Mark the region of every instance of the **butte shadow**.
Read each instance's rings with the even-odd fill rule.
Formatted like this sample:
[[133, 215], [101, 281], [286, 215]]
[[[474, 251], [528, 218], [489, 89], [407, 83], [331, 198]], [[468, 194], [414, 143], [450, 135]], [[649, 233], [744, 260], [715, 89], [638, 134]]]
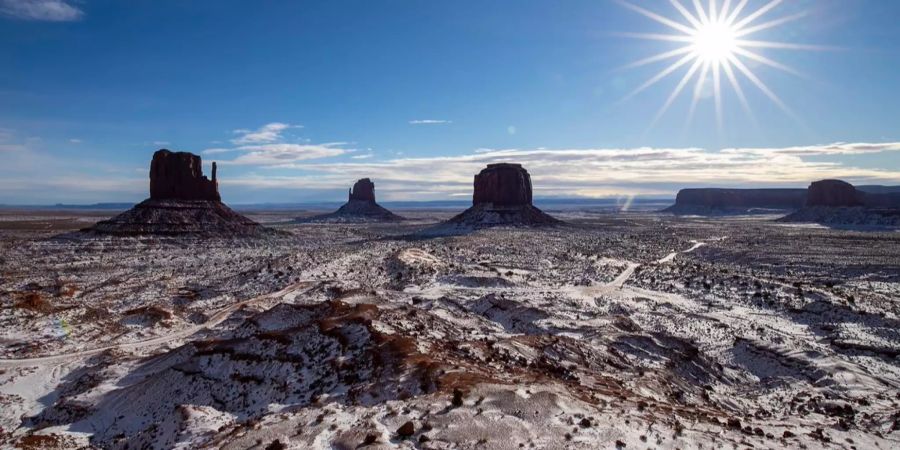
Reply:
[[348, 201], [333, 213], [305, 218], [298, 218], [294, 222], [303, 223], [358, 223], [381, 222], [398, 222], [406, 219], [391, 212], [376, 203], [374, 190], [376, 185], [368, 178], [364, 178], [357, 181], [349, 192]]
[[180, 235], [202, 235], [226, 237], [245, 237], [271, 235], [277, 232], [261, 225], [234, 211], [221, 202], [217, 179], [217, 165], [212, 163], [212, 180], [203, 175], [201, 157], [187, 152], [172, 152], [162, 148], [153, 154], [150, 172], [150, 197], [126, 211], [108, 220], [98, 222], [93, 226], [81, 231], [95, 235], [136, 236], [149, 235], [175, 236]]
[[498, 227], [541, 227], [559, 225], [563, 222], [545, 213], [533, 205], [532, 184], [530, 174], [520, 164], [508, 163], [490, 164], [474, 177], [473, 205], [458, 215], [438, 225], [422, 230], [418, 234], [425, 235], [463, 234], [480, 229]]

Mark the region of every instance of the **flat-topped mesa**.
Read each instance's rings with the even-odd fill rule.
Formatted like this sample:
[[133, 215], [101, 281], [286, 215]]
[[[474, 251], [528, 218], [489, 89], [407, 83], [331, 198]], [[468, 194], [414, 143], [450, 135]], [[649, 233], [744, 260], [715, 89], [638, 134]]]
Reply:
[[498, 207], [532, 205], [532, 187], [530, 175], [520, 164], [508, 163], [489, 164], [489, 165], [475, 176], [474, 182], [473, 205], [488, 204]]
[[806, 191], [802, 189], [731, 189], [709, 188], [700, 188], [696, 189], [681, 189], [676, 196], [676, 205], [683, 206], [703, 206], [713, 208], [775, 208], [794, 209], [802, 207], [806, 198]]
[[680, 190], [677, 194], [675, 204], [663, 211], [677, 214], [693, 214], [707, 215], [765, 213], [774, 210], [796, 210], [803, 207], [806, 202], [806, 189], [744, 189], [722, 188], [689, 188]]
[[807, 206], [812, 207], [822, 206], [827, 207], [854, 207], [864, 205], [864, 193], [860, 192], [851, 184], [841, 180], [820, 180], [812, 183], [808, 188], [807, 201]]
[[150, 200], [194, 200], [221, 201], [216, 176], [216, 163], [212, 164], [212, 180], [202, 174], [202, 161], [200, 156], [187, 152], [172, 152], [166, 149], [161, 149], [154, 153], [150, 170]]
[[812, 182], [808, 189], [806, 206], [798, 211], [782, 218], [778, 221], [787, 222], [820, 223], [828, 225], [876, 227], [883, 226], [894, 228], [900, 226], [900, 186], [864, 186], [856, 187], [842, 180], [829, 179]]
[[357, 181], [349, 192], [349, 196], [348, 201], [362, 201], [375, 203], [374, 184], [369, 178], [364, 178]]

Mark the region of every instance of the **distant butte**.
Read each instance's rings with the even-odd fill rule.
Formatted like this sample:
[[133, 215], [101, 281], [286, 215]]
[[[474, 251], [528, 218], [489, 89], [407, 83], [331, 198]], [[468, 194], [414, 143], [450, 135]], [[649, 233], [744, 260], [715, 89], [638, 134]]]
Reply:
[[377, 204], [375, 198], [375, 184], [368, 178], [357, 180], [350, 190], [348, 196], [348, 201], [333, 213], [306, 218], [297, 219], [298, 222], [348, 223], [377, 222], [388, 222], [403, 221], [403, 217], [397, 215]]
[[166, 149], [162, 149], [155, 152], [151, 163], [150, 176], [150, 199], [157, 200], [198, 200], [221, 201], [216, 178], [217, 170], [216, 162], [212, 162], [212, 180], [207, 179], [202, 173], [202, 162], [200, 156], [187, 152], [172, 152]]
[[349, 192], [349, 196], [348, 201], [359, 201], [375, 203], [375, 196], [374, 192], [375, 186], [373, 182], [368, 178], [364, 178], [357, 181], [353, 186]]
[[473, 206], [446, 222], [446, 225], [479, 228], [498, 226], [538, 226], [558, 224], [562, 222], [533, 206], [533, 194], [530, 174], [520, 164], [506, 163], [489, 164], [489, 165], [474, 177]]
[[171, 152], [165, 148], [154, 153], [150, 171], [150, 197], [129, 210], [110, 219], [99, 222], [85, 231], [98, 234], [131, 236], [136, 235], [216, 235], [226, 237], [266, 234], [272, 231], [234, 211], [221, 202], [216, 176], [217, 168], [213, 162], [211, 180], [202, 174], [202, 162], [200, 156], [185, 152]]
[[532, 205], [533, 198], [530, 174], [519, 164], [500, 163], [489, 165], [474, 177], [473, 205], [492, 205], [496, 207], [522, 207]]
[[858, 226], [886, 226], [893, 227], [900, 226], [900, 186], [856, 186], [841, 180], [828, 179], [811, 183], [807, 191], [806, 207], [778, 220], [784, 222], [817, 223], [829, 225]]
[[851, 184], [841, 180], [820, 180], [812, 183], [808, 189], [806, 207], [850, 207], [863, 206], [864, 193], [860, 192]]

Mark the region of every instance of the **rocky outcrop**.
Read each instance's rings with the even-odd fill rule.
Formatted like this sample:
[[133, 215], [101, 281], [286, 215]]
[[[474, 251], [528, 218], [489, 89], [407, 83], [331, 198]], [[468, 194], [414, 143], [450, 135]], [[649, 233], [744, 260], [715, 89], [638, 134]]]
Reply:
[[357, 181], [350, 190], [348, 201], [358, 201], [375, 202], [375, 196], [374, 192], [375, 184], [368, 178], [364, 178]]
[[271, 235], [272, 231], [232, 210], [220, 201], [216, 176], [217, 166], [212, 164], [212, 181], [203, 176], [200, 156], [185, 152], [173, 152], [164, 149], [155, 152], [151, 163], [150, 178], [150, 197], [129, 210], [110, 219], [99, 222], [85, 231], [92, 234], [128, 236], [149, 235], [203, 235], [227, 237], [237, 237]]
[[475, 176], [474, 182], [473, 205], [488, 204], [500, 207], [509, 206], [514, 207], [532, 204], [532, 187], [530, 175], [520, 164], [500, 163], [489, 165]]
[[840, 226], [886, 226], [893, 227], [900, 226], [900, 194], [896, 187], [882, 186], [868, 186], [858, 189], [851, 184], [841, 180], [821, 180], [812, 183], [808, 189], [807, 202], [804, 208], [779, 220], [785, 222], [816, 223]]
[[298, 218], [296, 222], [307, 223], [353, 223], [376, 222], [391, 222], [404, 220], [404, 218], [395, 214], [375, 202], [374, 183], [368, 178], [364, 178], [357, 181], [350, 190], [348, 201], [333, 213], [305, 218]]
[[849, 183], [841, 180], [820, 180], [812, 183], [808, 189], [806, 207], [852, 207], [863, 206], [863, 194], [857, 191], [855, 187]]
[[529, 173], [519, 164], [502, 163], [489, 165], [474, 177], [473, 206], [439, 226], [425, 231], [428, 233], [454, 232], [463, 229], [474, 229], [501, 226], [541, 226], [559, 224], [560, 221], [533, 206], [532, 182]]
[[675, 204], [663, 211], [679, 214], [730, 214], [762, 212], [773, 210], [795, 210], [805, 206], [807, 193], [805, 189], [739, 189], [700, 188], [696, 189], [683, 189], [678, 192]]
[[172, 152], [166, 149], [161, 149], [154, 153], [150, 170], [150, 200], [198, 200], [221, 201], [216, 178], [217, 169], [215, 161], [212, 165], [212, 180], [202, 174], [202, 162], [200, 156], [185, 152]]

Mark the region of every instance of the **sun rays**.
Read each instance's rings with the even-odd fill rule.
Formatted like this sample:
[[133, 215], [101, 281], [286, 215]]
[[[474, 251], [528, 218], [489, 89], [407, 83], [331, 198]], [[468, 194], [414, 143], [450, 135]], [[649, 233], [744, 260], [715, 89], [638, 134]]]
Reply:
[[692, 121], [698, 104], [710, 82], [712, 86], [717, 128], [721, 133], [723, 126], [723, 84], [730, 86], [745, 112], [754, 120], [743, 84], [749, 83], [791, 117], [797, 117], [777, 94], [770, 89], [749, 66], [748, 62], [800, 76], [796, 69], [762, 55], [759, 49], [800, 50], [820, 50], [824, 47], [763, 40], [756, 38], [756, 34], [804, 17], [805, 12], [766, 20], [766, 16], [780, 5], [784, 0], [771, 0], [754, 10], [748, 6], [749, 0], [690, 0], [691, 4], [676, 0], [668, 0], [674, 10], [671, 18], [624, 0], [617, 1], [625, 7], [668, 28], [664, 33], [622, 33], [624, 37], [679, 43], [680, 47], [641, 59], [624, 67], [632, 68], [673, 61], [628, 94], [625, 99], [636, 96], [666, 78], [684, 72], [679, 81], [655, 115], [650, 125], [651, 128], [662, 118], [681, 94], [687, 91], [691, 98], [687, 119], [688, 126]]

